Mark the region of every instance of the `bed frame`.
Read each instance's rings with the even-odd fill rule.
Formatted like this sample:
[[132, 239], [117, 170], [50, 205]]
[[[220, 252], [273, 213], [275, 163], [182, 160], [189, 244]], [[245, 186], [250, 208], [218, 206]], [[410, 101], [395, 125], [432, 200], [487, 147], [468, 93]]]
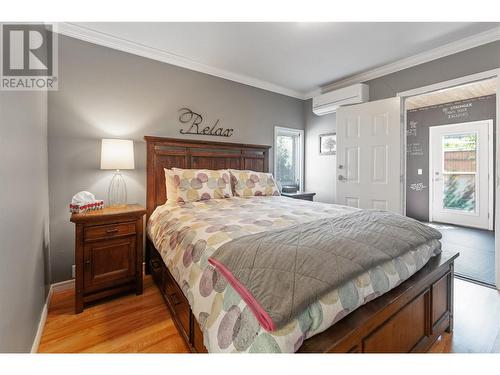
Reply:
[[[396, 288], [357, 309], [322, 333], [306, 340], [298, 352], [351, 352], [376, 353], [425, 352], [443, 332], [452, 332], [453, 324], [453, 264], [458, 253], [443, 252], [441, 255], [434, 257], [418, 272]], [[246, 169], [264, 172], [268, 171], [270, 146], [187, 140], [146, 136], [147, 150], [147, 217], [149, 217], [157, 206], [165, 203], [167, 195], [163, 168]], [[190, 308], [188, 301], [165, 265], [159, 253], [151, 241], [146, 239], [146, 273], [150, 273], [158, 286], [172, 315], [177, 328], [192, 352], [207, 352], [203, 342], [203, 334]]]

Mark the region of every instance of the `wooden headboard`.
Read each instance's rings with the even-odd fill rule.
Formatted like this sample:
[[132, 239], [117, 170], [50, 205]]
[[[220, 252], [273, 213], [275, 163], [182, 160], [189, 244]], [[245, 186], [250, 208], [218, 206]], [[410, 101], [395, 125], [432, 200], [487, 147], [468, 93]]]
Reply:
[[271, 146], [263, 145], [252, 145], [232, 143], [191, 140], [145, 136], [147, 147], [147, 214], [148, 218], [157, 206], [165, 203], [167, 196], [164, 169], [173, 167], [190, 169], [245, 169], [268, 173], [269, 165], [269, 150]]

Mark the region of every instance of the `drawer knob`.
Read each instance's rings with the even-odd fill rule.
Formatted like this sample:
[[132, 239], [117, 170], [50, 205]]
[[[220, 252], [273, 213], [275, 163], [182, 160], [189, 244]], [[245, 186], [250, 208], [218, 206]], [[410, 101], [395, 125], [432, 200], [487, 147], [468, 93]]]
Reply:
[[106, 234], [107, 233], [109, 234], [118, 232], [118, 229], [114, 228], [116, 229], [110, 229], [106, 230]]
[[182, 300], [179, 300], [176, 293], [173, 294], [169, 296], [172, 298], [172, 302], [174, 306], [176, 306], [182, 303]]

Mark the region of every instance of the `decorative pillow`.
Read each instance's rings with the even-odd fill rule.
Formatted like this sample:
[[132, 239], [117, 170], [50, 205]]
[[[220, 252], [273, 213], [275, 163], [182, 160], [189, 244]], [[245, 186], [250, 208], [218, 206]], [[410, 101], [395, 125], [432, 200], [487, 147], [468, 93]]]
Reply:
[[174, 179], [175, 172], [171, 169], [168, 169], [164, 168], [166, 184], [166, 189], [167, 199], [166, 203], [175, 203], [177, 202], [178, 194], [178, 189]]
[[177, 187], [177, 202], [182, 203], [213, 199], [219, 199], [228, 198], [232, 196], [230, 180], [230, 174], [228, 170], [187, 169], [183, 169], [173, 168], [174, 176], [174, 181]]
[[267, 173], [244, 170], [237, 170], [229, 169], [230, 173], [234, 177], [233, 182], [233, 192], [235, 196], [243, 197], [252, 196], [279, 196], [280, 193], [272, 173]]

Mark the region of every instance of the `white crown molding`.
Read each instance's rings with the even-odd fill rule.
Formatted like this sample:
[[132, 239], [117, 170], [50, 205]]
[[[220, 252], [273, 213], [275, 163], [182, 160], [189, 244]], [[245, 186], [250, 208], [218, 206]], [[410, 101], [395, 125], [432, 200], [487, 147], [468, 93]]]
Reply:
[[315, 89], [310, 91], [304, 94], [304, 100], [310, 99], [316, 96], [321, 95], [323, 91], [322, 90], [321, 88], [317, 88]]
[[465, 76], [450, 80], [444, 81], [429, 85], [412, 89], [407, 91], [399, 92], [396, 95], [399, 97], [409, 97], [429, 93], [434, 91], [446, 89], [479, 81], [500, 76], [500, 69], [494, 69], [486, 71], [477, 73]]
[[354, 84], [364, 82], [390, 74], [437, 59], [485, 44], [500, 40], [500, 26], [447, 44], [428, 51], [399, 60], [346, 78], [304, 93], [251, 77], [206, 65], [166, 51], [150, 47], [121, 38], [70, 23], [58, 23], [55, 31], [61, 34], [88, 42], [177, 66], [269, 91], [296, 98], [306, 100], [326, 92]]
[[144, 45], [121, 38], [70, 23], [58, 23], [55, 30], [57, 33], [99, 45], [129, 53], [166, 63], [199, 72], [258, 88], [288, 96], [300, 99], [305, 99], [303, 93], [262, 80], [214, 67], [162, 50]]
[[[354, 84], [365, 82], [415, 66], [473, 48], [481, 45], [500, 40], [500, 27], [497, 27], [447, 44], [422, 53], [418, 54], [363, 72], [332, 83], [321, 87], [323, 93]], [[310, 93], [305, 94], [306, 98]]]

